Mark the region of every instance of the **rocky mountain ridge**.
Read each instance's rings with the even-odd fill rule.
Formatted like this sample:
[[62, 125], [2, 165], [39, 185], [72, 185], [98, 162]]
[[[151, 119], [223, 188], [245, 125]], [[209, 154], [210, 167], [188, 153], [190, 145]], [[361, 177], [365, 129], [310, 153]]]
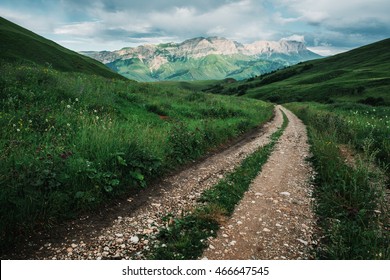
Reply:
[[[130, 47], [111, 52], [107, 51], [99, 52], [83, 52], [81, 53], [100, 61], [119, 73], [127, 77], [142, 81], [167, 80], [187, 80], [231, 78], [241, 79], [271, 71], [309, 59], [319, 58], [317, 54], [310, 52], [302, 42], [283, 40], [277, 41], [258, 41], [251, 44], [244, 44], [221, 37], [198, 37], [179, 43], [171, 43], [155, 45], [142, 45], [134, 48]], [[219, 69], [210, 75], [210, 67]], [[205, 74], [201, 75], [202, 69]]]

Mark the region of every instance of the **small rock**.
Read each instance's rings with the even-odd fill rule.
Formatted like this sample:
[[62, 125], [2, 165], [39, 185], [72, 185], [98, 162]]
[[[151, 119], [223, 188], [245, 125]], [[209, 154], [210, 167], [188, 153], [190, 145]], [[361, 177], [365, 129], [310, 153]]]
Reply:
[[66, 251], [69, 253], [73, 252], [73, 248], [69, 247], [69, 249], [68, 247]]
[[77, 247], [78, 247], [78, 245], [74, 243], [72, 243], [71, 246], [73, 249]]
[[114, 235], [117, 237], [120, 238], [124, 237], [123, 236], [123, 234], [118, 233]]
[[297, 241], [298, 241], [306, 246], [308, 245], [308, 242], [304, 240], [300, 239], [297, 239]]
[[229, 243], [230, 246], [233, 246], [238, 242], [234, 240]]
[[221, 235], [225, 238], [228, 238], [228, 235], [226, 234]]
[[240, 221], [237, 221], [238, 226], [239, 225], [244, 224]]
[[117, 244], [123, 243], [124, 240], [121, 238], [119, 238], [115, 240], [117, 242], [115, 243], [119, 243]]
[[266, 232], [270, 232], [271, 230], [267, 228], [264, 228], [263, 231]]
[[138, 244], [139, 240], [138, 236], [133, 236], [130, 238], [130, 242], [134, 244]]
[[282, 224], [281, 226], [278, 222], [276, 225], [276, 227], [282, 227]]
[[289, 192], [281, 192], [280, 194], [283, 196], [287, 196], [287, 197], [291, 195]]
[[216, 248], [214, 246], [210, 244], [209, 247], [212, 251], [213, 250]]
[[148, 235], [152, 233], [153, 233], [153, 229], [144, 229], [143, 233], [144, 235]]

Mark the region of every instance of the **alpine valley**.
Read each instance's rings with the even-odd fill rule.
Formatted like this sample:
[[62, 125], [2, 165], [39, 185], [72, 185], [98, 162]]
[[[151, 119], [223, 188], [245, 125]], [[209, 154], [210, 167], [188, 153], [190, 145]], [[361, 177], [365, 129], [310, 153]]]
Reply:
[[96, 52], [86, 51], [81, 53], [102, 62], [112, 69], [125, 77], [139, 81], [158, 81], [179, 80], [183, 81], [200, 80], [217, 80], [231, 78], [241, 80], [266, 73], [304, 61], [320, 58], [320, 56], [307, 49], [303, 42], [294, 41], [283, 39], [279, 41], [258, 41], [251, 44], [244, 44], [221, 37], [201, 37], [187, 40], [181, 43], [171, 43], [155, 45], [143, 45], [133, 48], [125, 48], [112, 52], [108, 51]]

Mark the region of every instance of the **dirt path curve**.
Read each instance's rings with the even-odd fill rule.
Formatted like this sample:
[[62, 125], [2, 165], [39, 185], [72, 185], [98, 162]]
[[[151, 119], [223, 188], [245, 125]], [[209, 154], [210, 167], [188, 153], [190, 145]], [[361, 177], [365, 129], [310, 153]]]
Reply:
[[289, 123], [266, 164], [262, 167], [262, 171], [254, 181], [232, 216], [220, 230], [217, 237], [211, 240], [209, 247], [204, 253], [203, 258], [214, 259], [307, 259], [311, 257], [309, 251], [313, 241], [312, 236], [315, 224], [312, 206], [310, 179], [313, 175], [313, 171], [306, 159], [309, 155], [309, 148], [305, 126], [296, 116], [286, 109], [279, 106], [285, 113], [289, 119]]
[[[121, 211], [115, 212], [106, 227], [96, 227], [93, 219], [89, 218], [81, 223], [70, 227], [71, 234], [59, 238], [55, 241], [48, 239], [38, 249], [23, 258], [42, 259], [142, 259], [144, 250], [148, 248], [149, 241], [157, 232], [157, 228], [165, 223], [161, 219], [169, 213], [177, 215], [192, 209], [203, 191], [217, 183], [227, 173], [235, 168], [247, 156], [265, 144], [269, 143], [269, 137], [282, 125], [283, 119], [281, 112], [277, 108], [274, 118], [255, 133], [223, 151], [173, 176], [166, 178], [156, 185], [141, 192], [120, 205]], [[91, 227], [87, 234], [81, 234], [87, 227]]]

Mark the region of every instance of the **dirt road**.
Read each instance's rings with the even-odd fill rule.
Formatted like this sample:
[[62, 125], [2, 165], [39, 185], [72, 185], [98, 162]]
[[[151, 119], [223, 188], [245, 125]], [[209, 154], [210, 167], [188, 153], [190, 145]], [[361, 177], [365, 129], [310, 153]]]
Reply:
[[289, 124], [266, 164], [262, 167], [262, 171], [255, 180], [230, 219], [221, 229], [215, 239], [210, 241], [209, 247], [204, 253], [203, 258], [212, 259], [310, 259], [310, 247], [314, 241], [312, 237], [315, 225], [314, 215], [312, 211], [312, 204], [310, 179], [314, 172], [306, 160], [309, 155], [309, 148], [305, 126], [296, 116], [289, 111], [281, 107], [289, 119]]
[[309, 152], [305, 127], [293, 114], [277, 105], [274, 119], [247, 137], [228, 148], [195, 164], [120, 202], [115, 206], [101, 211], [100, 215], [86, 216], [65, 225], [64, 230], [56, 235], [42, 236], [41, 240], [26, 241], [27, 246], [23, 250], [16, 249], [15, 254], [2, 258], [21, 259], [143, 259], [151, 241], [158, 232], [158, 228], [166, 223], [162, 218], [169, 214], [179, 216], [190, 211], [195, 207], [202, 192], [214, 185], [237, 166], [249, 155], [260, 147], [269, 143], [269, 137], [282, 125], [283, 119], [280, 109], [285, 110], [290, 122], [270, 158], [231, 218], [221, 229], [216, 239], [211, 240], [209, 248], [204, 252], [204, 258], [215, 259], [291, 259], [310, 258], [309, 251], [314, 223], [314, 217], [311, 211], [311, 191], [308, 181], [313, 172], [305, 160]]
[[65, 231], [55, 236], [44, 237], [35, 244], [30, 244], [29, 250], [21, 250], [8, 257], [12, 258], [43, 259], [143, 259], [143, 250], [148, 249], [149, 240], [157, 233], [157, 228], [165, 223], [162, 218], [168, 214], [179, 215], [192, 209], [203, 191], [212, 186], [241, 163], [243, 159], [265, 144], [269, 143], [269, 137], [282, 125], [283, 119], [280, 110], [275, 110], [275, 118], [250, 136], [223, 151], [208, 158], [190, 167], [175, 175], [166, 178], [157, 184], [148, 188], [120, 203], [114, 208], [103, 211], [99, 217], [84, 217], [80, 220], [66, 225]]

